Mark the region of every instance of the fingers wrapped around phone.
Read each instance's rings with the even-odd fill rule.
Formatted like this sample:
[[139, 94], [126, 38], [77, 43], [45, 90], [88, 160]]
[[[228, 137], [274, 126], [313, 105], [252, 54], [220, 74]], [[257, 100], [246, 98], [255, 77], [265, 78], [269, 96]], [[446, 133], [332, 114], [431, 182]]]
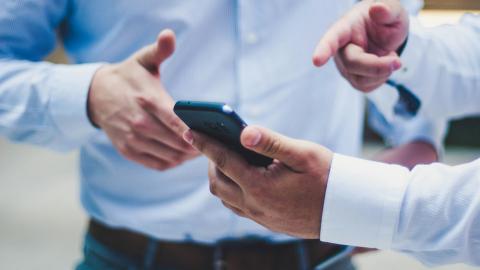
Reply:
[[214, 195], [222, 199], [223, 204], [236, 213], [244, 215], [243, 211], [239, 209], [243, 208], [244, 201], [243, 196], [243, 192], [239, 185], [237, 184], [220, 171], [214, 163], [210, 162], [208, 176], [209, 174], [209, 182], [210, 192]]
[[222, 173], [242, 187], [248, 186], [250, 181], [246, 181], [245, 179], [249, 179], [249, 175], [254, 172], [256, 167], [250, 166], [245, 159], [235, 152], [231, 150], [221, 143], [214, 139], [206, 135], [189, 129], [184, 135], [184, 139], [189, 142], [199, 151], [205, 155], [208, 159], [212, 161], [215, 165]]

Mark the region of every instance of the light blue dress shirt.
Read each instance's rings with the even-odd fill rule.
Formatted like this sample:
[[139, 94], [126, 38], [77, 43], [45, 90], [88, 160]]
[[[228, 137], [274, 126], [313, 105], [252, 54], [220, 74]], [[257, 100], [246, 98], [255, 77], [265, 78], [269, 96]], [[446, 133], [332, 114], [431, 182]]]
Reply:
[[[162, 81], [174, 99], [223, 101], [229, 103], [248, 123], [264, 125], [286, 135], [320, 143], [340, 153], [355, 155], [359, 154], [363, 129], [364, 97], [343, 80], [332, 63], [319, 70], [311, 64], [312, 51], [327, 27], [353, 5], [354, 0], [283, 0], [265, 1], [249, 0], [235, 1], [202, 0], [165, 1], [151, 0], [1, 0], [0, 6], [0, 133], [15, 141], [34, 144], [60, 150], [81, 149], [80, 167], [81, 175], [81, 200], [89, 215], [111, 226], [131, 229], [161, 239], [181, 241], [188, 239], [209, 243], [225, 238], [233, 238], [253, 235], [274, 240], [289, 240], [286, 236], [275, 234], [252, 222], [234, 215], [209, 193], [207, 174], [207, 159], [199, 158], [165, 172], [150, 170], [124, 159], [112, 146], [105, 134], [91, 126], [86, 114], [86, 100], [91, 78], [102, 62], [121, 61], [143, 46], [154, 41], [160, 30], [171, 27], [178, 35], [178, 46], [175, 55], [162, 66]], [[54, 48], [56, 28], [70, 59], [76, 65], [55, 65], [39, 61]], [[422, 137], [435, 138], [436, 133], [417, 124], [428, 122], [419, 118], [413, 128], [403, 125], [410, 138]]]

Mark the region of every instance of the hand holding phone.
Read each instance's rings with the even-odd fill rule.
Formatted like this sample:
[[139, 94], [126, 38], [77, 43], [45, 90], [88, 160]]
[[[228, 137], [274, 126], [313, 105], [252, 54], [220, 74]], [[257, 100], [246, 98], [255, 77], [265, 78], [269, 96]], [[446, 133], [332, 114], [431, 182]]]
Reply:
[[231, 107], [224, 103], [214, 102], [184, 101], [178, 101], [174, 107], [174, 111], [181, 120], [189, 127], [193, 130], [203, 133], [221, 142], [238, 153], [245, 158], [247, 162], [254, 166], [265, 167], [271, 164], [274, 160], [249, 150], [243, 147], [240, 141], [240, 136], [242, 131], [247, 125], [234, 111]]

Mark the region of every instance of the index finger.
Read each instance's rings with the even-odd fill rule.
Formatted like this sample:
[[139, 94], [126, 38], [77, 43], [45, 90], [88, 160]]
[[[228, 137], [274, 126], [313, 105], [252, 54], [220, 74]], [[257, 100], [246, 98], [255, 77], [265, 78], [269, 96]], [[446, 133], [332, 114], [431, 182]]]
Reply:
[[202, 153], [216, 165], [219, 170], [240, 186], [244, 186], [249, 179], [252, 171], [256, 169], [256, 167], [251, 166], [238, 154], [216, 140], [206, 135], [190, 130], [184, 133], [184, 139], [193, 145], [193, 147]]
[[317, 45], [314, 52], [313, 58], [313, 62], [315, 66], [320, 67], [326, 64], [330, 58], [334, 56], [338, 51], [341, 48], [347, 44], [351, 39], [351, 28], [348, 23], [345, 19], [341, 19], [333, 25], [324, 35]]
[[141, 98], [138, 100], [141, 107], [151, 114], [159, 121], [165, 125], [169, 129], [174, 133], [181, 138], [183, 134], [188, 128], [186, 124], [174, 113], [173, 109], [175, 104], [173, 100], [166, 92], [162, 86], [157, 99], [153, 100], [149, 100]]

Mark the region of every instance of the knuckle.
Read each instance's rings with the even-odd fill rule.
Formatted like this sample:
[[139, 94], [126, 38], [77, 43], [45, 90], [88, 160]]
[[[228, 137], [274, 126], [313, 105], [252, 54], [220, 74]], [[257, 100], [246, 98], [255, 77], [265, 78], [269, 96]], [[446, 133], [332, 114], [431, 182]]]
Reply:
[[171, 163], [173, 163], [175, 165], [180, 165], [185, 159], [184, 155], [180, 153], [173, 153], [171, 157]]
[[168, 169], [165, 165], [161, 165], [157, 164], [152, 166], [154, 167], [153, 168], [161, 172], [163, 172], [167, 170]]
[[133, 146], [138, 145], [139, 141], [139, 139], [134, 133], [131, 133], [127, 134], [125, 138], [125, 142], [127, 146]]
[[159, 171], [163, 171], [162, 172], [167, 170], [171, 167], [167, 164], [162, 162], [156, 161], [158, 162], [154, 162], [152, 165], [153, 168]]
[[277, 137], [272, 137], [274, 138], [269, 139], [265, 145], [264, 150], [265, 153], [267, 154], [274, 155], [281, 151], [281, 143], [275, 138]]
[[371, 80], [367, 77], [359, 76], [357, 79], [357, 84], [359, 87], [361, 91], [366, 92], [369, 87], [371, 87]]
[[151, 97], [143, 95], [140, 95], [135, 98], [138, 104], [143, 108], [149, 110], [155, 110], [157, 107], [157, 102], [155, 102], [155, 99]]
[[150, 124], [150, 122], [147, 116], [143, 115], [141, 115], [132, 120], [131, 125], [134, 130], [146, 130], [149, 128]]
[[208, 172], [208, 176], [210, 181], [216, 181], [216, 179], [215, 179], [217, 176], [215, 166], [210, 163], [209, 166]]
[[366, 84], [359, 86], [361, 87], [360, 90], [365, 93], [369, 93], [373, 91], [379, 87], [380, 85], [381, 87], [381, 83], [378, 83], [373, 85], [371, 84]]
[[129, 157], [131, 156], [131, 152], [130, 149], [126, 143], [121, 143], [117, 145], [117, 150], [123, 155], [128, 158]]
[[180, 125], [179, 118], [175, 115], [169, 113], [164, 115], [164, 120], [166, 124], [166, 125], [175, 130], [179, 129], [180, 127]]
[[349, 67], [353, 66], [357, 67], [358, 65], [358, 63], [352, 55], [343, 53], [343, 54], [340, 55], [339, 59], [345, 67]]
[[379, 85], [375, 85], [373, 86], [365, 87], [364, 91], [365, 93], [369, 93], [375, 90], [379, 87]]
[[364, 86], [359, 86], [358, 88], [361, 92], [366, 93], [368, 93], [372, 91], [373, 90], [368, 87]]
[[175, 153], [171, 156], [169, 156], [167, 161], [165, 162], [171, 167], [175, 167], [181, 165], [184, 161], [183, 155], [179, 153]]
[[216, 155], [215, 156], [215, 163], [219, 169], [224, 169], [226, 167], [227, 163], [227, 154], [223, 151], [217, 151]]
[[218, 195], [218, 191], [217, 182], [215, 180], [211, 179], [209, 185], [209, 187], [210, 193], [216, 196]]

